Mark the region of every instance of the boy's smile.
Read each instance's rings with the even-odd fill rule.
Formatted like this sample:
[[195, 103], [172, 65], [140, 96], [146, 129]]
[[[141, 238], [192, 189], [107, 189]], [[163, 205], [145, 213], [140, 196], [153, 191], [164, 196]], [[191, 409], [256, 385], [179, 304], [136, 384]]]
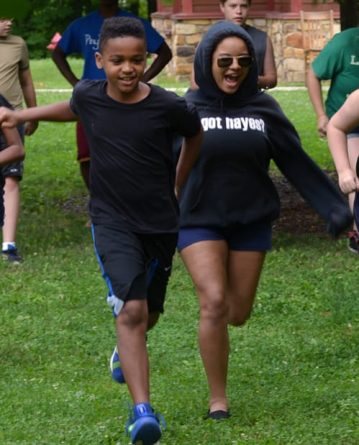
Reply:
[[131, 103], [139, 101], [143, 98], [142, 89], [140, 82], [146, 67], [146, 49], [145, 40], [129, 36], [108, 39], [101, 53], [96, 53], [96, 63], [98, 67], [104, 69], [108, 83], [107, 90], [107, 94], [112, 98], [121, 102]]

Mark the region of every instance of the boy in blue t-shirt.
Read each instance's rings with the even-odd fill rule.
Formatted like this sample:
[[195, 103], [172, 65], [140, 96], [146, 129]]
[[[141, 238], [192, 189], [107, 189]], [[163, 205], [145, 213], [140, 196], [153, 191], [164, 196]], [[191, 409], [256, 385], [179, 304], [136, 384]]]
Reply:
[[[0, 128], [0, 167], [4, 165], [17, 161], [22, 160], [25, 155], [23, 145], [19, 134], [16, 128]], [[0, 227], [3, 227], [4, 213], [3, 190], [5, 181], [0, 168]], [[12, 108], [11, 106], [1, 94], [0, 96], [0, 105], [5, 107]]]

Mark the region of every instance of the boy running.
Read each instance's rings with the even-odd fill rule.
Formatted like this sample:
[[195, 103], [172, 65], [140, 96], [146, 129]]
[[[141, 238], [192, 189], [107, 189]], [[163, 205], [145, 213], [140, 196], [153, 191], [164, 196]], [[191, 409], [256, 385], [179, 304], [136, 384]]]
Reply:
[[[163, 309], [166, 287], [170, 275], [172, 258], [176, 246], [178, 227], [178, 208], [175, 192], [179, 192], [197, 158], [202, 135], [200, 121], [195, 109], [178, 96], [159, 87], [141, 82], [146, 65], [146, 44], [143, 26], [139, 20], [133, 18], [113, 17], [105, 21], [100, 34], [99, 50], [96, 54], [96, 64], [106, 72], [106, 80], [82, 80], [75, 86], [71, 101], [14, 112], [0, 109], [0, 120], [3, 126], [13, 126], [27, 120], [49, 120], [64, 121], [80, 119], [84, 126], [91, 151], [90, 188], [90, 212], [95, 250], [109, 290], [108, 300], [116, 317], [117, 344], [123, 373], [134, 404], [127, 428], [133, 444], [140, 441], [145, 445], [152, 445], [162, 436], [158, 418], [150, 405], [149, 384], [149, 366], [145, 336], [148, 329], [155, 325]], [[175, 175], [172, 154], [172, 141], [176, 134], [183, 135], [185, 139]]]

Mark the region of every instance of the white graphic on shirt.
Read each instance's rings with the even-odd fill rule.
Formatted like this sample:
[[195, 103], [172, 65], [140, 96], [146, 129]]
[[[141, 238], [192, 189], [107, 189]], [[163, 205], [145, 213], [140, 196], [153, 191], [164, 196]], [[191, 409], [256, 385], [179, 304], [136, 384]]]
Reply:
[[96, 39], [94, 38], [89, 34], [85, 34], [85, 44], [88, 45], [92, 45], [92, 49], [93, 51], [97, 51], [99, 48], [99, 38]]
[[356, 55], [351, 55], [351, 59], [350, 64], [353, 65], [359, 65], [359, 60], [356, 60]]
[[265, 124], [263, 120], [264, 119], [243, 117], [233, 118], [227, 117], [223, 118], [219, 117], [203, 117], [201, 120], [202, 126], [204, 131], [221, 129], [232, 130], [239, 130], [246, 131], [251, 130], [265, 132]]

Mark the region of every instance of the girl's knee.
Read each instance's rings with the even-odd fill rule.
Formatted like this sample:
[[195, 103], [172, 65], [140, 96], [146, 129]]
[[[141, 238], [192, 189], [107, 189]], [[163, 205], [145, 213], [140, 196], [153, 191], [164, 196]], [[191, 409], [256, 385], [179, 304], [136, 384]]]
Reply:
[[201, 317], [210, 319], [215, 320], [223, 319], [228, 317], [228, 306], [225, 297], [225, 295], [220, 292], [215, 293], [210, 293], [212, 294], [207, 293], [206, 295], [202, 296], [200, 301]]

